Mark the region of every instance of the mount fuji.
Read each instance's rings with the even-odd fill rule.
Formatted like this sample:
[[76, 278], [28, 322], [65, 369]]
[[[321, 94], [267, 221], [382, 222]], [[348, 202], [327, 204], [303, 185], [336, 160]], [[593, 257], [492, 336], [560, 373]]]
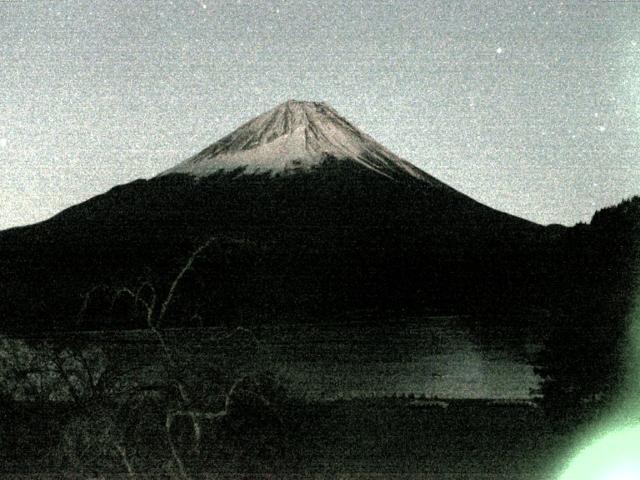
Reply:
[[[327, 318], [346, 312], [394, 309], [462, 312], [479, 308], [509, 308], [536, 300], [532, 285], [540, 274], [538, 266], [552, 232], [547, 228], [487, 207], [440, 181], [383, 147], [324, 103], [289, 100], [260, 115], [198, 153], [153, 178], [122, 185], [64, 211], [42, 223], [0, 232], [0, 282], [8, 287], [0, 293], [0, 313], [11, 320], [6, 328], [75, 328], [73, 318], [83, 293], [97, 285], [129, 284], [144, 275], [153, 275], [159, 285], [167, 280], [196, 246], [213, 237], [220, 242], [191, 276], [180, 295], [185, 305], [197, 307], [211, 323], [242, 321], [278, 321], [288, 318]], [[174, 323], [181, 324], [184, 313], [175, 312]]]
[[322, 164], [327, 157], [352, 162], [389, 178], [407, 175], [439, 187], [444, 185], [391, 152], [355, 127], [324, 102], [307, 102], [290, 100], [255, 118], [201, 152], [168, 170], [163, 174], [184, 173], [196, 176], [206, 176], [216, 172], [242, 169], [244, 174], [268, 173], [272, 175], [298, 173], [307, 171]]

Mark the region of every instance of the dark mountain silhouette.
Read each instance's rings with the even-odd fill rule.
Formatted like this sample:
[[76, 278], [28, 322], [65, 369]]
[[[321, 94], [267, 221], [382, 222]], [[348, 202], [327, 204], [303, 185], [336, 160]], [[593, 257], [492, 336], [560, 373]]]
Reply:
[[[172, 321], [183, 325], [186, 313], [195, 309], [207, 323], [315, 319], [355, 310], [393, 309], [458, 312], [520, 309], [544, 305], [555, 285], [548, 278], [550, 246], [565, 233], [562, 227], [547, 228], [484, 206], [434, 178], [384, 148], [323, 103], [289, 101], [252, 120], [203, 151], [154, 178], [125, 184], [62, 212], [43, 223], [0, 232], [0, 307], [5, 329], [40, 328], [77, 328], [75, 315], [82, 302], [82, 295], [96, 285], [119, 285], [138, 281], [143, 274], [162, 286], [195, 247], [213, 236], [219, 240], [194, 270], [180, 292], [183, 310], [176, 306]], [[127, 326], [108, 314], [85, 326]]]

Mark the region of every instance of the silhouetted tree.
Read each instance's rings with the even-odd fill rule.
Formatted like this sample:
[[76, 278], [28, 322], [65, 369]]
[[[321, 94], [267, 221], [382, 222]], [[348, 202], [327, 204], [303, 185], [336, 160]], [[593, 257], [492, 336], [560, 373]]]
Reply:
[[[211, 365], [206, 361], [199, 363], [175, 334], [170, 342], [165, 328], [178, 322], [167, 320], [175, 314], [174, 303], [197, 266], [216, 245], [217, 239], [212, 238], [195, 248], [165, 285], [146, 276], [130, 286], [96, 286], [86, 293], [79, 316], [79, 322], [105, 308], [105, 318], [115, 308], [120, 316], [128, 312], [132, 323], [147, 325], [143, 331], [154, 340], [157, 348], [153, 369], [143, 365], [127, 365], [122, 361], [111, 361], [102, 349], [70, 344], [62, 339], [56, 343], [45, 341], [39, 342], [0, 338], [0, 392], [6, 401], [64, 405], [64, 420], [59, 432], [60, 442], [48, 457], [63, 469], [83, 476], [122, 471], [132, 478], [147, 470], [163, 470], [171, 479], [190, 480], [206, 460], [207, 451], [225, 441], [210, 431], [223, 432], [230, 429], [226, 424], [242, 422], [238, 429], [250, 430], [255, 438], [268, 419], [277, 426], [279, 419], [277, 409], [284, 396], [284, 391], [272, 377], [261, 375], [241, 375], [225, 365]], [[211, 332], [213, 344], [220, 345], [233, 337], [241, 337], [240, 341], [255, 341], [251, 331], [242, 327]], [[262, 430], [263, 442], [251, 446], [255, 449], [270, 444], [267, 433]], [[250, 422], [258, 414], [260, 421]], [[209, 441], [203, 447], [206, 434]]]
[[598, 211], [589, 225], [578, 225], [567, 231], [560, 244], [559, 253], [556, 257], [559, 281], [562, 287], [556, 312], [555, 327], [548, 337], [538, 359], [536, 370], [543, 380], [539, 391], [541, 404], [555, 417], [577, 422], [597, 413], [617, 398], [625, 381], [630, 313], [635, 289], [638, 284], [640, 268], [640, 197], [635, 197], [617, 206]]

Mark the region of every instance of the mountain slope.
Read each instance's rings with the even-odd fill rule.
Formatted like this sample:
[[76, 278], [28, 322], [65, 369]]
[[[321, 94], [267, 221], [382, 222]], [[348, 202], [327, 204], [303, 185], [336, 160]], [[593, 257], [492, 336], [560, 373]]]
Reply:
[[[259, 321], [275, 321], [287, 317], [320, 317], [354, 309], [393, 308], [467, 311], [485, 305], [500, 309], [531, 301], [531, 279], [539, 276], [537, 258], [543, 254], [548, 237], [545, 228], [486, 207], [451, 188], [388, 151], [323, 104], [289, 101], [249, 122], [196, 155], [152, 179], [133, 181], [64, 211], [44, 223], [0, 233], [0, 281], [8, 286], [0, 295], [0, 313], [12, 319], [10, 327], [39, 324], [39, 328], [69, 328], [83, 293], [97, 285], [131, 284], [144, 272], [151, 271], [161, 285], [195, 246], [211, 236], [242, 241], [225, 243], [192, 277], [189, 291], [182, 292], [183, 302], [210, 313], [211, 323], [250, 317]], [[181, 314], [175, 311], [174, 322], [181, 323]]]
[[232, 171], [239, 168], [246, 174], [263, 173], [279, 174], [306, 171], [321, 164], [327, 156], [343, 161], [354, 162], [382, 175], [392, 178], [407, 174], [436, 186], [446, 186], [394, 154], [355, 127], [325, 103], [289, 100], [243, 125], [229, 135], [164, 173], [184, 173], [197, 176], [206, 176], [219, 171]]

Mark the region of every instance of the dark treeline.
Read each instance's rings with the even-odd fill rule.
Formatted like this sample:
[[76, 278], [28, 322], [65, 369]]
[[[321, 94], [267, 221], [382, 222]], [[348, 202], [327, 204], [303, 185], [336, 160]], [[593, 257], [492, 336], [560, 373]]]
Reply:
[[539, 358], [537, 370], [542, 377], [541, 402], [556, 419], [571, 422], [586, 420], [618, 399], [627, 379], [630, 342], [638, 340], [629, 336], [634, 297], [637, 293], [640, 270], [640, 197], [634, 197], [618, 205], [596, 212], [589, 224], [579, 224], [565, 231], [556, 246], [553, 254], [554, 282], [559, 286], [553, 298], [555, 319]]

